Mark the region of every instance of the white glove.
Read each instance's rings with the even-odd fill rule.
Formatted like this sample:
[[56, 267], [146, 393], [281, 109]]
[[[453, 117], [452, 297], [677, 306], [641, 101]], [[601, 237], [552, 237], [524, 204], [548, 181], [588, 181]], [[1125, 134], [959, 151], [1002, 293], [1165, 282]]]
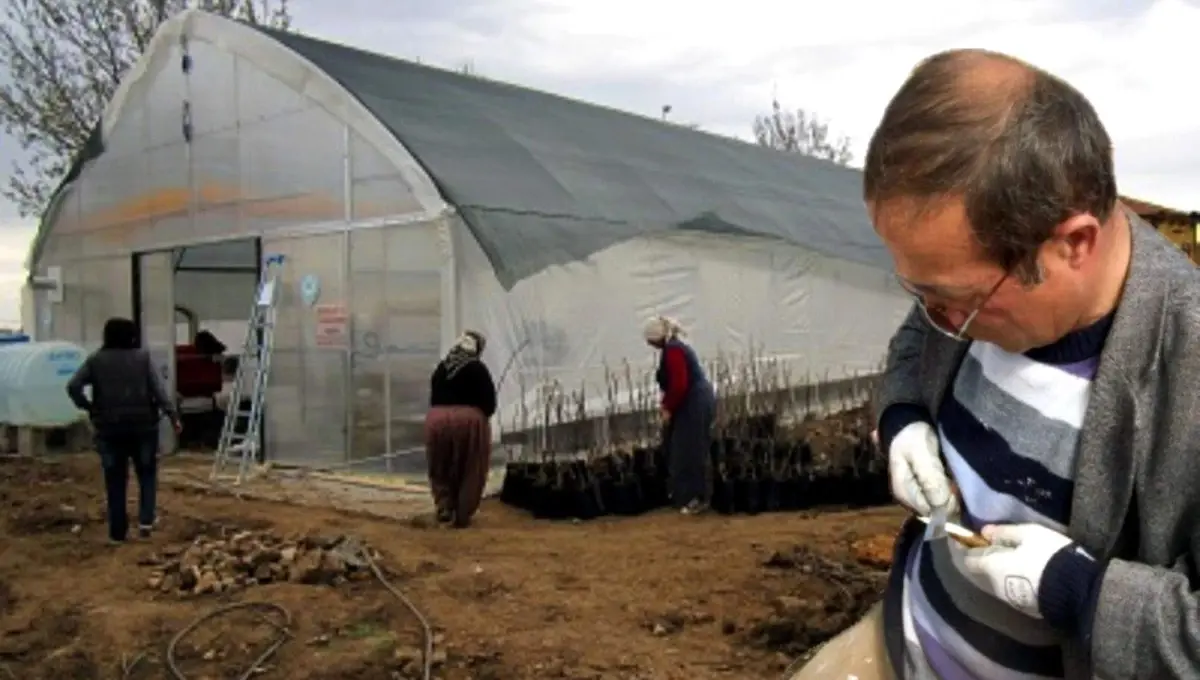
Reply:
[[920, 515], [929, 517], [935, 509], [945, 506], [951, 516], [957, 511], [957, 501], [952, 491], [949, 478], [940, 458], [940, 448], [937, 434], [930, 424], [918, 421], [905, 426], [892, 440], [888, 454], [890, 480], [892, 493], [898, 502]]
[[[969, 577], [986, 591], [1018, 610], [1032, 617], [1044, 618], [1039, 606], [1039, 595], [1046, 566], [1059, 551], [1071, 545], [1073, 540], [1062, 534], [1038, 524], [1017, 524], [1013, 525], [996, 525], [984, 527], [982, 535], [992, 542], [992, 546], [968, 550], [964, 558], [964, 567]], [[1083, 557], [1092, 560], [1082, 548], [1074, 547]]]

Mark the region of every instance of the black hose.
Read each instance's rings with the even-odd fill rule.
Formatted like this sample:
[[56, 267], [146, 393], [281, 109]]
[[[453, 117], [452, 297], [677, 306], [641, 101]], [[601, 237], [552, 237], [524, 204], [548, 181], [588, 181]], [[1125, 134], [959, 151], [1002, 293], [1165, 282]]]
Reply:
[[[175, 655], [177, 646], [187, 635], [198, 629], [201, 625], [222, 615], [241, 609], [258, 609], [259, 619], [275, 628], [279, 634], [272, 642], [236, 680], [247, 680], [256, 674], [264, 663], [275, 654], [292, 635], [289, 630], [292, 620], [290, 612], [279, 604], [257, 601], [230, 604], [211, 611], [194, 620], [175, 635], [167, 646], [165, 663], [170, 674], [175, 680], [189, 680], [178, 667]], [[423, 639], [422, 652], [423, 680], [432, 680], [433, 634], [431, 626], [424, 615], [406, 596], [390, 583], [367, 549], [359, 544], [356, 551], [382, 586], [408, 609], [421, 626]], [[134, 657], [128, 664], [122, 663], [122, 680], [129, 680], [134, 670], [147, 655], [143, 652]], [[0, 671], [11, 680], [17, 680], [17, 676], [7, 666], [0, 664]], [[268, 611], [278, 613], [283, 622], [277, 623], [267, 616]]]
[[426, 618], [422, 613], [412, 602], [390, 583], [371, 556], [368, 549], [360, 547], [359, 552], [365, 562], [382, 585], [403, 604], [407, 607], [422, 627], [423, 641], [422, 650], [423, 680], [431, 680], [432, 674], [432, 652], [433, 636], [431, 627]]
[[275, 627], [280, 634], [264, 651], [236, 680], [247, 680], [257, 673], [259, 668], [292, 636], [288, 628], [291, 623], [290, 611], [279, 605], [265, 602], [241, 602], [218, 608], [200, 617], [178, 632], [169, 643], [166, 652], [166, 666], [174, 680], [189, 680], [179, 668], [175, 658], [175, 650], [180, 641], [190, 633], [198, 629], [200, 625], [221, 615], [240, 609], [256, 609], [277, 612], [282, 618], [282, 624], [272, 621], [263, 613], [261, 619]]

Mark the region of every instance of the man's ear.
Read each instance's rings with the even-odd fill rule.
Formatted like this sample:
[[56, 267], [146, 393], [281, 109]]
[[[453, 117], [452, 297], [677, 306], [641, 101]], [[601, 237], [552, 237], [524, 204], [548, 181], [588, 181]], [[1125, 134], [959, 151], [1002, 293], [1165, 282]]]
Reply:
[[1072, 268], [1079, 268], [1096, 250], [1099, 244], [1100, 232], [1102, 225], [1093, 215], [1086, 213], [1073, 216], [1059, 224], [1055, 230], [1055, 245], [1054, 252]]

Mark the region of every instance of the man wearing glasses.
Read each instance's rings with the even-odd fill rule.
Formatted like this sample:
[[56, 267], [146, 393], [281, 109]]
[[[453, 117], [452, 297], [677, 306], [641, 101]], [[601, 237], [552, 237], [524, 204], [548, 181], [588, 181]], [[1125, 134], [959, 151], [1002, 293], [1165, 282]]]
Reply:
[[[891, 342], [880, 403], [879, 440], [889, 457], [893, 494], [917, 515], [902, 530], [883, 604], [825, 647], [795, 678], [884, 678], [1012, 680], [1037, 678], [1200, 679], [1200, 339], [1200, 281], [1192, 262], [1118, 202], [1110, 139], [1089, 102], [1070, 85], [1017, 59], [979, 50], [953, 50], [921, 62], [891, 101], [865, 155], [864, 196], [875, 228], [893, 256], [901, 285], [915, 297], [914, 309]], [[990, 547], [969, 548], [945, 537], [946, 518], [988, 538]]]

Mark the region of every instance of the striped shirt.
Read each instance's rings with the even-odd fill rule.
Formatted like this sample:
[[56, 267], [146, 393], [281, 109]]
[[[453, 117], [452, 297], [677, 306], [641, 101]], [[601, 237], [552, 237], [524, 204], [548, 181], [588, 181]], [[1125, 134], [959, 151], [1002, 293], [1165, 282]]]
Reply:
[[[973, 342], [939, 411], [937, 427], [944, 457], [962, 495], [961, 523], [975, 530], [992, 523], [1037, 523], [1064, 533], [1070, 516], [1077, 442], [1104, 339], [1111, 319], [1023, 355], [1011, 354], [989, 343]], [[1060, 634], [1041, 619], [1025, 615], [976, 586], [963, 569], [963, 549], [948, 539], [932, 540], [931, 530], [907, 553], [903, 614], [908, 678], [952, 680], [1028, 680], [1064, 677]]]

